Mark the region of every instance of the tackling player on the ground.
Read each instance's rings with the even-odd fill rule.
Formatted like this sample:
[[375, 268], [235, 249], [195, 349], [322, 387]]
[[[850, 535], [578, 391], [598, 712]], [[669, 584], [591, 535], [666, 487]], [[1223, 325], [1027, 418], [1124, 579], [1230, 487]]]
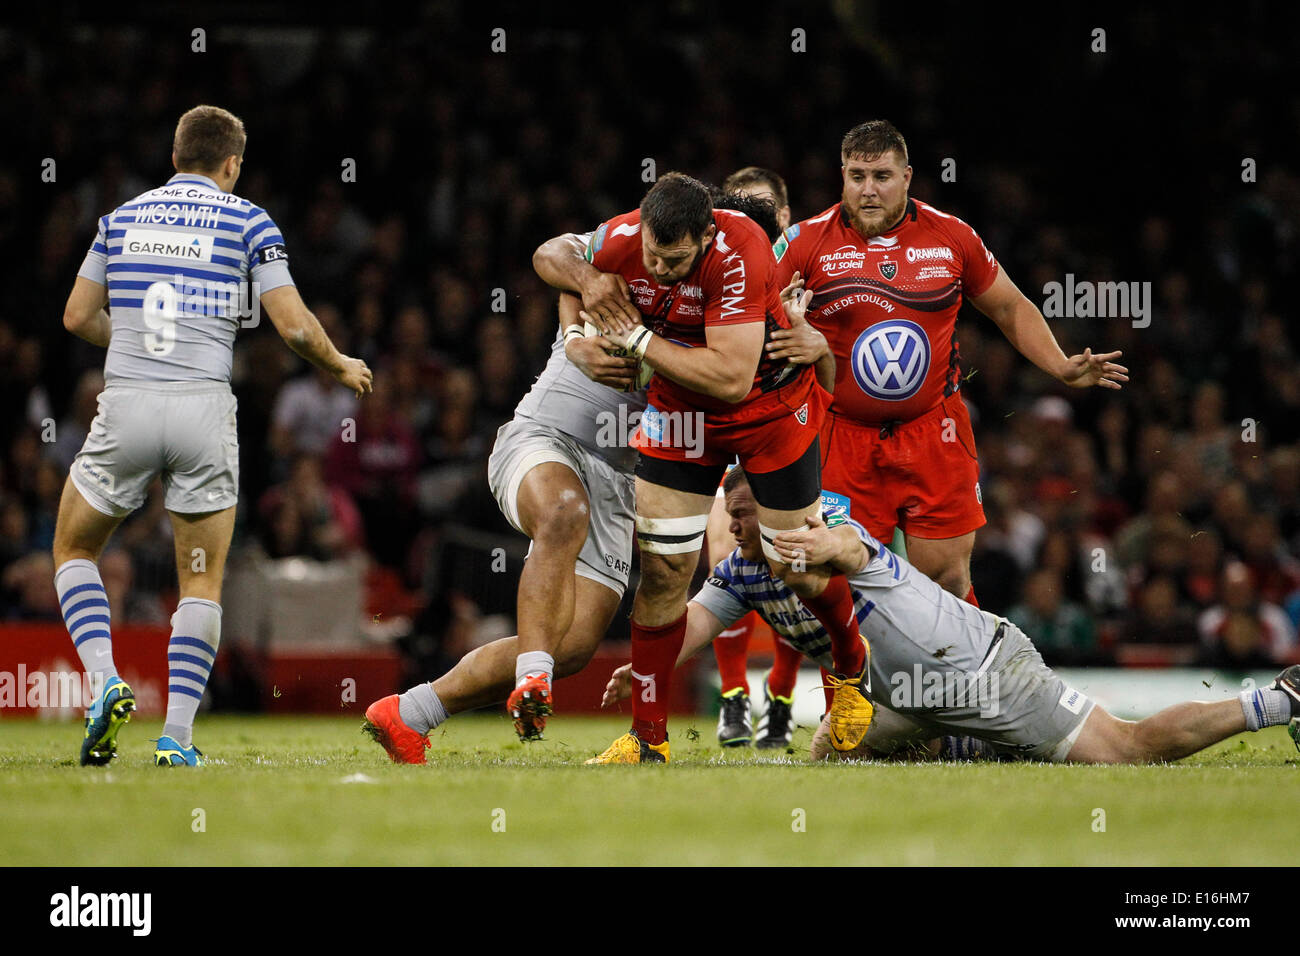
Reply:
[[[958, 599], [887, 549], [858, 523], [832, 513], [829, 525], [812, 518], [808, 530], [779, 535], [775, 546], [788, 557], [803, 552], [809, 561], [826, 561], [849, 575], [857, 618], [870, 643], [875, 717], [861, 745], [840, 757], [916, 756], [929, 757], [1009, 756], [1037, 760], [1094, 763], [1135, 763], [1176, 760], [1243, 731], [1284, 724], [1300, 747], [1300, 664], [1286, 668], [1270, 688], [1243, 691], [1238, 697], [1216, 702], [1184, 702], [1137, 722], [1118, 719], [1049, 670], [1028, 638], [1012, 623]], [[812, 659], [827, 664], [829, 640], [823, 628], [792, 591], [771, 575], [761, 552], [753, 498], [742, 470], [734, 469], [726, 478], [726, 501], [738, 547], [723, 561], [689, 605], [688, 632], [678, 661], [685, 661], [751, 608]], [[603, 700], [607, 706], [631, 694], [630, 664], [615, 670]], [[825, 720], [811, 746], [814, 760], [836, 755]]]
[[761, 354], [772, 330], [788, 327], [765, 234], [750, 218], [713, 207], [708, 188], [688, 176], [669, 172], [649, 190], [639, 209], [603, 223], [582, 251], [565, 236], [547, 242], [534, 255], [535, 270], [550, 285], [582, 295], [587, 320], [597, 324], [611, 340], [654, 366], [648, 405], [637, 432], [636, 523], [642, 564], [632, 623], [633, 670], [641, 688], [633, 701], [633, 728], [596, 759], [596, 763], [662, 761], [668, 759], [667, 710], [672, 669], [685, 633], [687, 587], [697, 560], [714, 491], [733, 455], [750, 468], [764, 534], [764, 550], [775, 569], [828, 625], [839, 679], [832, 715], [837, 747], [849, 750], [869, 727], [871, 708], [859, 685], [866, 672], [867, 649], [852, 622], [851, 599], [844, 579], [817, 567], [793, 567], [779, 559], [770, 541], [780, 531], [797, 527], [820, 507], [816, 428], [826, 397], [809, 367], [774, 361]]
[[166, 720], [154, 752], [157, 766], [202, 765], [202, 754], [192, 743], [192, 724], [214, 662], [220, 635], [222, 578], [234, 523], [238, 489], [237, 403], [229, 388], [233, 347], [250, 276], [253, 284], [247, 302], [260, 302], [287, 345], [360, 395], [371, 390], [371, 372], [363, 361], [340, 354], [302, 301], [290, 275], [283, 237], [265, 210], [231, 193], [242, 167], [246, 136], [241, 120], [221, 108], [200, 105], [184, 114], [176, 127], [172, 156], [177, 175], [103, 216], [65, 307], [63, 322], [68, 331], [107, 350], [104, 390], [88, 436], [73, 464], [60, 503], [53, 546], [55, 585], [64, 620], [86, 673], [103, 687], [87, 713], [80, 764], [106, 765], [116, 753], [116, 736], [135, 708], [134, 695], [114, 666], [108, 603], [96, 562], [116, 526], [144, 503], [147, 487], [161, 474], [173, 533], [180, 594], [168, 647], [169, 686]]
[[974, 603], [969, 563], [976, 529], [985, 523], [980, 497], [978, 465], [969, 414], [959, 392], [962, 379], [955, 325], [963, 297], [995, 322], [1018, 351], [1058, 381], [1074, 387], [1120, 388], [1128, 370], [1113, 362], [1121, 353], [1064, 355], [1039, 310], [1021, 293], [969, 225], [907, 195], [912, 173], [903, 136], [887, 121], [868, 121], [848, 131], [841, 144], [843, 199], [825, 212], [790, 227], [775, 247], [782, 286], [798, 275], [813, 294], [808, 320], [823, 332], [838, 366], [834, 397], [822, 428], [823, 487], [850, 497], [854, 516], [878, 539], [889, 540], [896, 526], [904, 530], [908, 560], [951, 592]]

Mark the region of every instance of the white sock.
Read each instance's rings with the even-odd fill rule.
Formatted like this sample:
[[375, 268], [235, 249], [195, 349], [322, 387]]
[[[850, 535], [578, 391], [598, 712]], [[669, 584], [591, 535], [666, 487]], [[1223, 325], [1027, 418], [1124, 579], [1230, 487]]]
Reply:
[[1290, 698], [1282, 691], [1270, 688], [1262, 688], [1252, 691], [1242, 691], [1239, 697], [1249, 731], [1257, 731], [1265, 727], [1288, 723], [1291, 718]]
[[399, 715], [404, 723], [420, 734], [427, 734], [450, 716], [429, 682], [415, 686], [399, 697]]
[[112, 656], [109, 603], [96, 563], [86, 559], [73, 559], [62, 564], [55, 572], [55, 586], [64, 621], [86, 673], [102, 682], [117, 675]]
[[183, 598], [171, 620], [173, 629], [167, 653], [169, 673], [168, 701], [163, 735], [172, 737], [183, 747], [192, 747], [192, 729], [195, 716], [213, 666], [220, 638], [221, 605], [205, 599]]
[[553, 680], [554, 660], [551, 654], [543, 651], [530, 651], [521, 653], [517, 656], [516, 667], [516, 685], [520, 684], [528, 675], [544, 674], [548, 681]]

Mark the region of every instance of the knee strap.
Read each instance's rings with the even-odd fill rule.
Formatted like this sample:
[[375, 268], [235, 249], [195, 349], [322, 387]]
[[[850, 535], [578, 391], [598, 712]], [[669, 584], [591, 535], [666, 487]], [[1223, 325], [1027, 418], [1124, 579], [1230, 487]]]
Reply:
[[660, 554], [676, 554], [693, 552], [701, 548], [708, 521], [708, 513], [695, 516], [672, 518], [648, 518], [637, 515], [636, 520], [637, 541], [642, 551]]

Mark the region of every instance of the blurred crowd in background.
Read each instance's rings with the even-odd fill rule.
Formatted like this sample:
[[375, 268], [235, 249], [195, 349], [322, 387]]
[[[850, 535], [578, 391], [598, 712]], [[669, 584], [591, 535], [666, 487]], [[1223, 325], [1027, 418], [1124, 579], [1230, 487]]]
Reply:
[[[1150, 326], [1120, 318], [1052, 318], [1065, 351], [1122, 349], [1133, 380], [1122, 392], [1065, 390], [1018, 355], [992, 323], [967, 306], [958, 325], [966, 400], [974, 415], [988, 525], [978, 533], [972, 571], [981, 606], [1019, 621], [1052, 663], [1133, 662], [1156, 646], [1172, 661], [1246, 667], [1295, 660], [1300, 601], [1300, 340], [1284, 290], [1295, 284], [1300, 251], [1299, 84], [1281, 82], [1300, 60], [1295, 31], [1273, 31], [1259, 6], [1243, 6], [1241, 28], [1259, 41], [1223, 43], [1211, 25], [1154, 23], [1135, 10], [1110, 23], [1107, 52], [1092, 52], [1089, 20], [1026, 21], [994, 32], [971, 11], [953, 11], [943, 25], [902, 22], [873, 4], [816, 4], [798, 14], [807, 52], [793, 50], [790, 18], [764, 15], [741, 24], [687, 3], [664, 17], [633, 11], [619, 28], [509, 21], [503, 54], [491, 52], [490, 26], [429, 7], [406, 30], [296, 29], [286, 24], [209, 27], [205, 52], [193, 53], [190, 29], [84, 27], [45, 37], [0, 30], [0, 114], [10, 142], [0, 162], [0, 451], [0, 616], [10, 619], [57, 618], [49, 551], [62, 484], [96, 409], [104, 353], [62, 330], [62, 307], [101, 214], [170, 177], [170, 137], [181, 112], [210, 101], [240, 114], [250, 135], [238, 193], [265, 207], [285, 233], [293, 278], [338, 347], [375, 369], [374, 393], [360, 402], [292, 355], [267, 322], [240, 332], [236, 352], [242, 491], [235, 550], [327, 560], [361, 550], [373, 559], [372, 584], [409, 605], [425, 645], [448, 656], [452, 623], [485, 610], [440, 570], [439, 547], [451, 527], [511, 535], [487, 489], [486, 460], [496, 434], [545, 362], [555, 331], [554, 295], [531, 272], [532, 249], [558, 232], [585, 231], [640, 202], [647, 160], [716, 183], [742, 165], [767, 166], [786, 177], [795, 221], [815, 215], [839, 199], [839, 137], [853, 124], [879, 115], [899, 125], [911, 148], [912, 194], [970, 222], [1022, 291], [1041, 306], [1044, 284], [1075, 278], [1151, 283]], [[166, 621], [176, 595], [170, 535], [159, 493], [121, 526], [101, 564], [117, 621]], [[46, 158], [55, 160], [55, 181], [41, 180]], [[1254, 181], [1243, 181], [1243, 159], [1254, 159]]]

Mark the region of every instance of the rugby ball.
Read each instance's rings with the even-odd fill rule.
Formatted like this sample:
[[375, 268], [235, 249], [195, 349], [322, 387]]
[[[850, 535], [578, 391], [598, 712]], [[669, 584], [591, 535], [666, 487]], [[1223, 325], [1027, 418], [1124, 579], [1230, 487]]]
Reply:
[[[647, 362], [643, 360], [638, 363], [636, 384], [622, 390], [626, 391], [633, 391], [643, 389], [647, 386], [654, 373], [653, 367]], [[630, 350], [619, 347], [613, 347], [605, 350], [612, 356], [619, 357], [635, 357], [635, 353]], [[584, 324], [584, 337], [597, 337], [602, 334], [600, 329], [592, 323], [588, 322]]]

